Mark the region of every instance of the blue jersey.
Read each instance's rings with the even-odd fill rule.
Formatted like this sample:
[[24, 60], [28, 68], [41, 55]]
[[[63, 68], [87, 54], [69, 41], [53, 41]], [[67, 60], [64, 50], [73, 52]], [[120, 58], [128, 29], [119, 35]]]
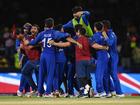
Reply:
[[[106, 45], [106, 41], [105, 41], [104, 37], [103, 37], [101, 32], [97, 32], [90, 38], [90, 42], [92, 46], [95, 42], [96, 43], [100, 45], [104, 45], [102, 46]], [[97, 57], [101, 57], [107, 54], [108, 55], [107, 51], [105, 50], [97, 50], [96, 54], [97, 52]]]
[[111, 29], [107, 31], [108, 38], [106, 38], [106, 41], [109, 47], [109, 51], [110, 55], [118, 54], [117, 49], [117, 37], [113, 31], [111, 30], [113, 29]]
[[[83, 16], [82, 14], [82, 18], [85, 24], [88, 25], [88, 21], [90, 14], [90, 12], [88, 11], [84, 11]], [[64, 25], [63, 26], [64, 30], [66, 28], [74, 28], [72, 21], [73, 20], [70, 21]], [[80, 17], [77, 21], [79, 22], [80, 21]]]
[[29, 45], [34, 45], [40, 42], [44, 43], [43, 44], [43, 52], [51, 53], [55, 53], [56, 49], [55, 50], [55, 46], [50, 45], [49, 42], [51, 40], [60, 40], [61, 38], [65, 38], [69, 36], [69, 34], [67, 33], [65, 33], [51, 29], [46, 29], [48, 30], [45, 30], [39, 33], [35, 39], [30, 42], [29, 41]]

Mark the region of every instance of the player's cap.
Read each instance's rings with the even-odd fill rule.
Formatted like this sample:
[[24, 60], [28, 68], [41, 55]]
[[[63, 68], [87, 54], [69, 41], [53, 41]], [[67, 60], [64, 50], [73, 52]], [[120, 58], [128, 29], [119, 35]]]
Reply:
[[75, 6], [72, 10], [73, 13], [76, 13], [83, 10], [81, 6]]

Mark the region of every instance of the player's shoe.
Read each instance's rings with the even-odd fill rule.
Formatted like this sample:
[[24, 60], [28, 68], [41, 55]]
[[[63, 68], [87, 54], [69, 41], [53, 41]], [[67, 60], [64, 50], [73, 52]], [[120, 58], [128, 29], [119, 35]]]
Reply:
[[106, 93], [104, 92], [100, 93], [96, 93], [98, 94], [94, 95], [95, 98], [105, 98], [106, 97]]
[[114, 91], [112, 91], [111, 94], [112, 96], [116, 96], [116, 92]]
[[17, 92], [17, 96], [22, 97], [24, 95], [22, 91], [21, 93], [18, 89]]
[[106, 93], [106, 98], [111, 98], [112, 96], [111, 92], [110, 94], [109, 92], [107, 95]]
[[26, 92], [25, 95], [26, 97], [30, 98], [31, 96], [30, 92]]
[[45, 98], [53, 98], [54, 96], [52, 92], [51, 94], [46, 94], [42, 96]]
[[116, 94], [116, 97], [122, 98], [126, 96], [123, 94]]
[[38, 93], [37, 96], [39, 98], [43, 96], [42, 94]]
[[37, 96], [38, 95], [38, 91], [34, 90], [30, 92], [30, 95], [33, 96]]

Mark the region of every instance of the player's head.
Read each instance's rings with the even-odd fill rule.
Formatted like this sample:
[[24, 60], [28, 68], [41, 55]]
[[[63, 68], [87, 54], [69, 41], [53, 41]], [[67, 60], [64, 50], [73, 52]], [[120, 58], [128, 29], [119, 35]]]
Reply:
[[45, 27], [48, 28], [53, 28], [54, 26], [54, 19], [52, 18], [49, 18], [45, 19]]
[[32, 25], [31, 32], [32, 35], [37, 35], [37, 33], [38, 33], [40, 28], [39, 27], [37, 24], [33, 24], [35, 25]]
[[62, 24], [58, 24], [58, 25], [54, 27], [54, 29], [59, 31], [64, 32], [64, 29]]
[[30, 30], [32, 26], [30, 23], [25, 23], [23, 26], [23, 30], [24, 34], [29, 34], [30, 32]]
[[73, 15], [73, 17], [76, 18], [80, 18], [81, 14], [78, 13], [81, 12], [83, 10], [81, 6], [76, 6], [72, 9]]
[[104, 25], [104, 30], [107, 31], [109, 29], [111, 29], [111, 22], [108, 20], [103, 20], [102, 22]]
[[97, 22], [95, 23], [94, 24], [94, 30], [95, 32], [99, 32], [103, 31], [104, 27], [103, 23], [101, 22]]
[[78, 32], [79, 29], [83, 27], [81, 24], [77, 24], [75, 27], [75, 32]]
[[79, 35], [86, 36], [86, 31], [84, 27], [80, 28], [78, 31]]

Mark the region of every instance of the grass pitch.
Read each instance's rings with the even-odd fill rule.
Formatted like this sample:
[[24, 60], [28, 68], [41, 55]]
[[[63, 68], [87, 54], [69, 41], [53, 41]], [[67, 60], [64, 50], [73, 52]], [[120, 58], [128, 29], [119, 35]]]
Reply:
[[123, 98], [98, 98], [100, 99], [94, 98], [39, 98], [35, 97], [29, 98], [25, 97], [9, 96], [0, 96], [0, 105], [140, 105], [140, 96], [135, 96], [137, 97], [131, 96]]

